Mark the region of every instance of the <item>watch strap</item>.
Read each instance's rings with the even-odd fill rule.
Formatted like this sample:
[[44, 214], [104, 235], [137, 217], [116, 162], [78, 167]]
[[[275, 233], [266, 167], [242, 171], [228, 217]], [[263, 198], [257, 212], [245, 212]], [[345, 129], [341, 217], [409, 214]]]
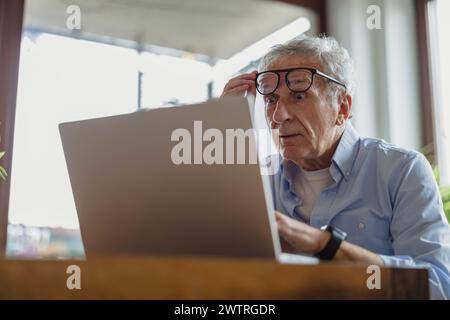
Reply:
[[323, 249], [315, 255], [318, 258], [322, 260], [332, 260], [336, 254], [342, 242], [343, 241], [344, 241], [346, 237], [346, 233], [340, 230], [329, 225], [329, 226], [326, 227], [326, 231], [328, 231], [331, 235], [329, 240]]

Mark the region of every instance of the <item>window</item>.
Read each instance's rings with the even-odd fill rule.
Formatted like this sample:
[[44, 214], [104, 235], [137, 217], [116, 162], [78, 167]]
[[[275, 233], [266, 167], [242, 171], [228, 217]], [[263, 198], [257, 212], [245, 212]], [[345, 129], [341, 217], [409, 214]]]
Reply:
[[[27, 30], [23, 34], [19, 76], [10, 203], [9, 208], [9, 233], [7, 255], [58, 255], [64, 251], [69, 256], [79, 256], [83, 254], [78, 227], [78, 221], [57, 124], [64, 122], [134, 112], [138, 109], [139, 87], [141, 91], [141, 107], [155, 107], [206, 101], [212, 68], [207, 64], [193, 60], [148, 53], [139, 53], [135, 50], [101, 43]], [[140, 72], [142, 83], [138, 84]]]
[[450, 186], [450, 92], [448, 89], [450, 86], [450, 62], [448, 58], [450, 55], [450, 39], [447, 32], [450, 28], [450, 21], [446, 15], [450, 10], [450, 2], [445, 0], [433, 0], [428, 3], [429, 26], [430, 57], [432, 69], [432, 84], [434, 111], [435, 130], [437, 151], [437, 161], [439, 169], [441, 186]]
[[[167, 107], [200, 102], [219, 95], [226, 82], [232, 75], [252, 68], [265, 50], [277, 41], [285, 41], [309, 29], [314, 29], [314, 14], [303, 8], [268, 2], [259, 2], [257, 11], [252, 3], [231, 6], [220, 1], [199, 1], [193, 6], [182, 1], [175, 0], [172, 5], [161, 7], [158, 1], [135, 1], [103, 3], [103, 1], [77, 1], [81, 7], [83, 27], [79, 30], [69, 30], [65, 23], [68, 3], [51, 0], [42, 4], [29, 0], [26, 5], [25, 24], [22, 41], [15, 124], [13, 163], [12, 161], [7, 256], [58, 258], [79, 257], [84, 255], [73, 197], [58, 129], [58, 123], [134, 112], [141, 108]], [[229, 32], [240, 23], [245, 24], [247, 31], [241, 33]], [[266, 19], [268, 11], [272, 19]], [[185, 26], [181, 33], [180, 26]]]

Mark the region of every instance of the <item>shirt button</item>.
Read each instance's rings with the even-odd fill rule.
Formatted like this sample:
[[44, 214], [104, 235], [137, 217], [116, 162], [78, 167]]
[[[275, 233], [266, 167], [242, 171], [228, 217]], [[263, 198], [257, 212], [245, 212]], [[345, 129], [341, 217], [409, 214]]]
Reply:
[[357, 227], [358, 227], [359, 230], [363, 230], [365, 228], [365, 224], [361, 222], [362, 223], [359, 223]]

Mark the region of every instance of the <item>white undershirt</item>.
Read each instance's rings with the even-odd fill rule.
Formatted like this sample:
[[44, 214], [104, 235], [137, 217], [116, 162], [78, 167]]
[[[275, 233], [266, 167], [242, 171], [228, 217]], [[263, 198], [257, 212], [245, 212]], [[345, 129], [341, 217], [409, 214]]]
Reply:
[[317, 201], [319, 197], [321, 192], [327, 187], [333, 184], [334, 182], [329, 172], [329, 168], [327, 168], [315, 171], [305, 171], [300, 168], [297, 173], [293, 180], [294, 184], [294, 189], [298, 197], [302, 200], [302, 204], [296, 207], [296, 213], [308, 222], [310, 220], [311, 214]]

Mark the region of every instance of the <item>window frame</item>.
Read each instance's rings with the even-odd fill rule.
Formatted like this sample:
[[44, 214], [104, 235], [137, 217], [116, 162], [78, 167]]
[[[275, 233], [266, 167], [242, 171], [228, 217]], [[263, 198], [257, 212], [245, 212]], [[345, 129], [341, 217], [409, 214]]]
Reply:
[[10, 176], [4, 181], [0, 181], [0, 258], [5, 257], [7, 237], [8, 216], [10, 185], [11, 167], [12, 159], [16, 103], [20, 50], [24, 9], [24, 0], [0, 0], [0, 149], [6, 152], [5, 156], [2, 159], [2, 163]]

